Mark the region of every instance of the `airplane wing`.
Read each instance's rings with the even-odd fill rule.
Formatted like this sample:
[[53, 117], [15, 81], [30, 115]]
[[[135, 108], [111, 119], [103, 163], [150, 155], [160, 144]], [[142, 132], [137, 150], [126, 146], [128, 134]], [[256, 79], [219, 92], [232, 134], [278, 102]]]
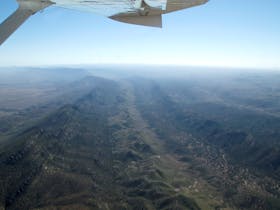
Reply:
[[183, 9], [203, 4], [209, 1], [207, 0], [17, 0], [19, 5], [18, 9], [3, 22], [0, 25], [0, 45], [22, 24], [31, 16], [37, 12], [53, 4], [61, 7], [83, 11], [86, 11], [102, 15], [121, 22], [156, 27], [162, 27], [162, 14], [164, 14]]

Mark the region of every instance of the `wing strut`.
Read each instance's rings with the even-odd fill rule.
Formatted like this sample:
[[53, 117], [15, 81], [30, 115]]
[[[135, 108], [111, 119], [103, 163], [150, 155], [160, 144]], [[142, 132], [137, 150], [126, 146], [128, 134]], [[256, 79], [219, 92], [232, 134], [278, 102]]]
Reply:
[[46, 0], [17, 0], [19, 4], [19, 6], [17, 10], [12, 14], [3, 22], [0, 25], [0, 46], [17, 28], [21, 25], [31, 16], [37, 12], [51, 5], [52, 4], [50, 1]]

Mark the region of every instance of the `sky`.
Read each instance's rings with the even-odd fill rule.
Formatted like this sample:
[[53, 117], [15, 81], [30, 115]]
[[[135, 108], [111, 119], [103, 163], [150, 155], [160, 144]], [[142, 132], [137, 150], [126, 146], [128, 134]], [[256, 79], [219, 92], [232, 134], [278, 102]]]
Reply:
[[[95, 14], [70, 10], [52, 6], [34, 15], [23, 24], [0, 48], [0, 66], [35, 66], [109, 64], [120, 63], [137, 64], [184, 65], [191, 66], [232, 67], [274, 69], [280, 69], [280, 0], [210, 0], [207, 4], [168, 14], [163, 16], [163, 29], [132, 25], [118, 22], [109, 19]], [[0, 23], [17, 8], [16, 0], [1, 0], [0, 7]]]

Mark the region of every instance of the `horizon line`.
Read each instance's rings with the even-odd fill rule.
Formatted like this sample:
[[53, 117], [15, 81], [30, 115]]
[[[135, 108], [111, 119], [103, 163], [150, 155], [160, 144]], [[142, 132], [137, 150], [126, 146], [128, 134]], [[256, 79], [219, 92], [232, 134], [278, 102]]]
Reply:
[[5, 65], [1, 66], [0, 64], [0, 69], [5, 68], [54, 68], [65, 67], [70, 69], [71, 68], [87, 68], [97, 66], [140, 66], [161, 67], [165, 67], [192, 68], [196, 68], [219, 69], [232, 69], [232, 70], [236, 69], [243, 70], [241, 69], [248, 70], [264, 70], [269, 71], [267, 70], [274, 71], [280, 71], [280, 67], [257, 67], [243, 66], [245, 67], [239, 66], [229, 66], [209, 65], [200, 65], [182, 64], [164, 63], [166, 64], [152, 63], [115, 63], [111, 62], [113, 63], [95, 63], [87, 64], [89, 63], [81, 64], [55, 64], [27, 65]]

